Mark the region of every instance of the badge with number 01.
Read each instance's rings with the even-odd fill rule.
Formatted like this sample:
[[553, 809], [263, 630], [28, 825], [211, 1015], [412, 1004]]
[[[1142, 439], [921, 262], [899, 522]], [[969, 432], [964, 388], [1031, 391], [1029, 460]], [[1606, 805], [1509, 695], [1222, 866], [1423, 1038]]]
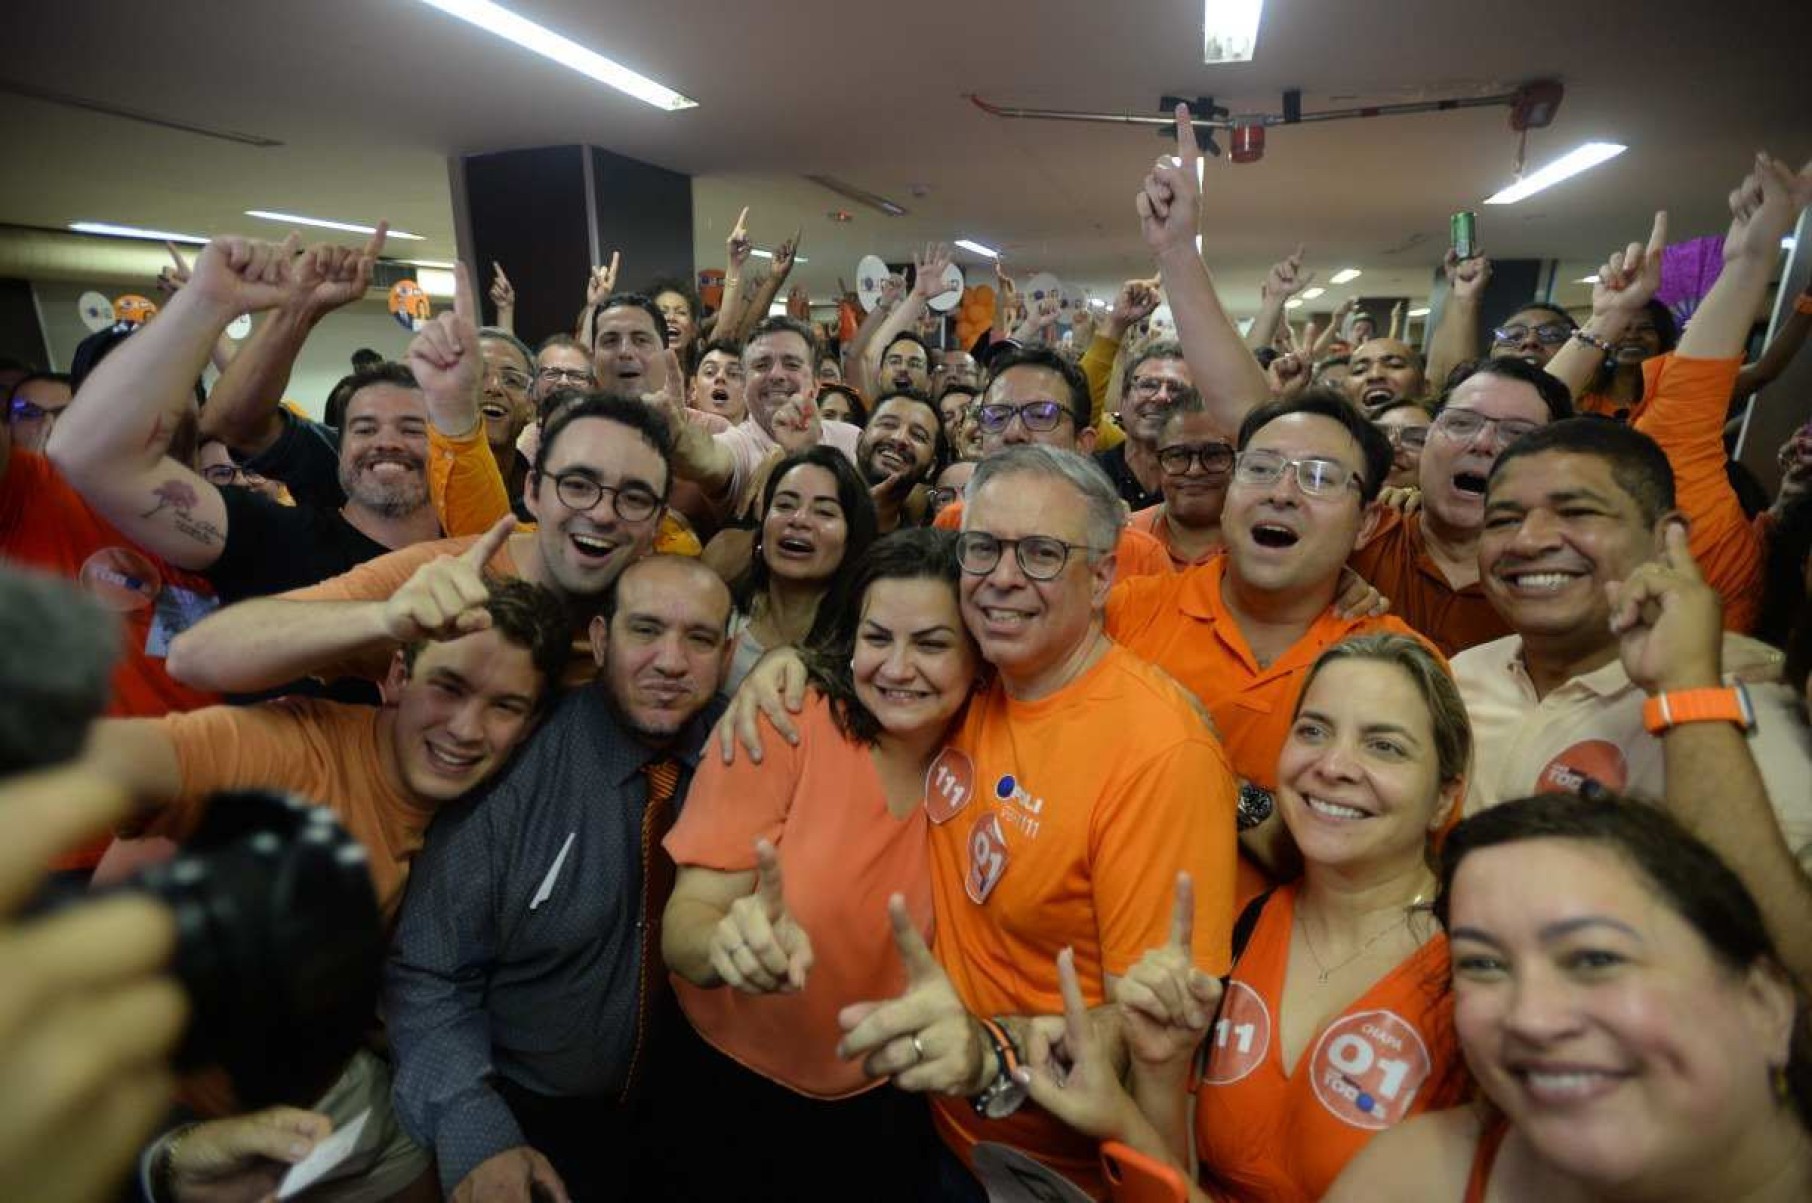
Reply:
[[974, 770], [972, 762], [965, 752], [953, 748], [944, 748], [927, 770], [925, 786], [925, 806], [928, 817], [933, 824], [941, 824], [954, 817], [973, 797]]
[[1322, 1034], [1309, 1058], [1311, 1084], [1319, 1101], [1337, 1118], [1353, 1126], [1373, 1130], [1387, 1129], [1405, 1117], [1432, 1069], [1432, 1060], [1417, 1029], [1390, 1011], [1368, 1011], [1341, 1017]]
[[966, 891], [973, 902], [980, 904], [984, 903], [999, 881], [1007, 865], [1008, 855], [1003, 829], [997, 815], [990, 810], [979, 814], [969, 833], [968, 844], [969, 863], [965, 878]]

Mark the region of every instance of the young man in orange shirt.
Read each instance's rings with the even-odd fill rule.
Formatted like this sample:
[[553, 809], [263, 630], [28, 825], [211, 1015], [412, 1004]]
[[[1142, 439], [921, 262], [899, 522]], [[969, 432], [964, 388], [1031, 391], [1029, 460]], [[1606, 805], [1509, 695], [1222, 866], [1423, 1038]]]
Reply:
[[[1293, 857], [1271, 804], [1277, 765], [1302, 677], [1321, 651], [1344, 637], [1382, 630], [1413, 633], [1395, 617], [1342, 619], [1333, 608], [1344, 564], [1356, 540], [1377, 520], [1375, 500], [1392, 457], [1385, 437], [1337, 394], [1313, 389], [1294, 401], [1270, 403], [1252, 412], [1242, 425], [1221, 521], [1227, 553], [1183, 573], [1121, 582], [1107, 598], [1107, 635], [1194, 692], [1211, 714], [1235, 770], [1243, 782], [1239, 821], [1244, 849], [1272, 871], [1287, 870]], [[1242, 897], [1262, 889], [1262, 878], [1242, 863]]]

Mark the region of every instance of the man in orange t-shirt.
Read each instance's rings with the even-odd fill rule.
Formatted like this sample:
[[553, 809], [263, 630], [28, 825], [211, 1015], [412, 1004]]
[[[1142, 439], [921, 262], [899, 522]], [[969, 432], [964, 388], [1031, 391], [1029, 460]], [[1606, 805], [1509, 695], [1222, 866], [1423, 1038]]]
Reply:
[[1479, 583], [1477, 547], [1483, 519], [1484, 484], [1499, 453], [1520, 434], [1571, 415], [1569, 395], [1564, 382], [1518, 358], [1495, 358], [1466, 364], [1440, 400], [1418, 468], [1421, 510], [1406, 517], [1390, 512], [1354, 553], [1349, 564], [1392, 602], [1393, 611], [1447, 656], [1508, 634], [1508, 624], [1491, 606]]
[[1190, 702], [1172, 681], [1104, 637], [1101, 619], [1125, 508], [1100, 468], [1070, 452], [1029, 445], [1000, 451], [977, 467], [959, 546], [963, 619], [998, 677], [972, 699], [963, 725], [932, 768], [927, 799], [938, 974], [913, 973], [901, 998], [845, 1010], [845, 1055], [865, 1055], [868, 1073], [894, 1075], [920, 1064], [916, 1087], [932, 1092], [935, 1124], [947, 1147], [968, 1163], [978, 1141], [1009, 1143], [1102, 1197], [1093, 1144], [1036, 1106], [1018, 1107], [1025, 1095], [1009, 1073], [1026, 1046], [1020, 1017], [1061, 1011], [1055, 954], [1072, 947], [1085, 1000], [1101, 1006], [1142, 953], [1167, 939], [1176, 874], [1187, 869], [1196, 881], [1196, 956], [1202, 970], [1219, 974], [1229, 961], [1234, 861], [1234, 780], [1224, 754]]
[[[1239, 820], [1243, 849], [1270, 872], [1285, 872], [1295, 858], [1270, 799], [1301, 680], [1320, 652], [1343, 637], [1383, 630], [1413, 633], [1396, 618], [1342, 619], [1333, 609], [1341, 572], [1356, 539], [1375, 519], [1375, 499], [1392, 460], [1385, 437], [1336, 394], [1312, 391], [1293, 401], [1269, 403], [1250, 414], [1239, 432], [1239, 449], [1220, 522], [1227, 553], [1187, 572], [1117, 584], [1107, 599], [1106, 632], [1116, 643], [1163, 670], [1196, 695], [1211, 714], [1234, 770], [1243, 781]], [[1267, 877], [1242, 857], [1239, 896], [1246, 899], [1263, 889]], [[1124, 718], [1107, 729], [1117, 734], [1132, 729]]]
[[[567, 654], [566, 615], [551, 593], [521, 581], [494, 583], [462, 613], [444, 614], [395, 655], [387, 685], [388, 703], [381, 709], [294, 696], [247, 707], [218, 706], [161, 719], [104, 720], [97, 725], [91, 743], [97, 757], [157, 810], [134, 833], [182, 839], [198, 825], [212, 793], [256, 787], [289, 791], [333, 810], [370, 855], [369, 868], [382, 910], [392, 916], [408, 870], [436, 808], [482, 785], [504, 765], [553, 692]], [[412, 583], [412, 590], [431, 596], [443, 573], [431, 564]], [[487, 628], [463, 635], [476, 613], [488, 616]]]

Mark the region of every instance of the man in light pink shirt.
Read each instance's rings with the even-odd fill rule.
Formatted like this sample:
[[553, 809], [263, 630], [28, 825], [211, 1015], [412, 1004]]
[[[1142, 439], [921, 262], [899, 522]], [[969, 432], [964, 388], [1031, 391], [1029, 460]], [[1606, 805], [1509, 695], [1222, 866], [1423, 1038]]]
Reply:
[[733, 427], [713, 434], [690, 421], [678, 435], [674, 463], [676, 475], [693, 481], [716, 502], [733, 502], [743, 496], [761, 463], [775, 450], [820, 442], [837, 448], [856, 463], [860, 428], [844, 422], [819, 420], [814, 406], [817, 347], [811, 327], [790, 317], [774, 316], [759, 323], [744, 346], [746, 417]]

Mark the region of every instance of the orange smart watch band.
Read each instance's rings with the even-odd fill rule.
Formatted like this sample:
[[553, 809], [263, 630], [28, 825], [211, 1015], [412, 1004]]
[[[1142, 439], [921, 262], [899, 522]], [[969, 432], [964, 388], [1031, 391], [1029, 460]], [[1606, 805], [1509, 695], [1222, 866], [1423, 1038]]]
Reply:
[[1751, 733], [1756, 727], [1754, 711], [1746, 692], [1740, 684], [1728, 687], [1691, 689], [1659, 693], [1648, 699], [1643, 708], [1644, 726], [1649, 733], [1658, 735], [1678, 725], [1699, 722], [1730, 722]]

